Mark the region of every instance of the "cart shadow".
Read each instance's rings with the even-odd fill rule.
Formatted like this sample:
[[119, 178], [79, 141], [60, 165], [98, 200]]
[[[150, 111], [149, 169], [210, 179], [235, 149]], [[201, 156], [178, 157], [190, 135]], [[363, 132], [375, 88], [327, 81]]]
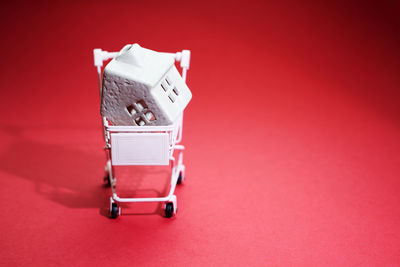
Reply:
[[[2, 150], [0, 157], [0, 170], [9, 173], [14, 176], [28, 180], [33, 183], [33, 190], [38, 194], [52, 201], [60, 204], [69, 208], [95, 208], [99, 209], [99, 213], [104, 216], [108, 216], [109, 198], [111, 194], [111, 190], [103, 184], [105, 157], [100, 145], [97, 149], [79, 150], [68, 144], [50, 144], [25, 137], [24, 132], [31, 131], [35, 131], [35, 127], [26, 127], [4, 126], [0, 128], [5, 133], [13, 137], [15, 141]], [[153, 170], [149, 169], [138, 169], [132, 181], [138, 187], [141, 183], [141, 179]], [[165, 182], [163, 190], [153, 192], [156, 194], [165, 194], [169, 188], [169, 183]], [[162, 205], [158, 205], [154, 211], [145, 214], [162, 214]], [[54, 134], [55, 129], [61, 131], [59, 127], [56, 128], [46, 127], [47, 133]], [[45, 127], [41, 127], [41, 132], [46, 133], [43, 129]]]

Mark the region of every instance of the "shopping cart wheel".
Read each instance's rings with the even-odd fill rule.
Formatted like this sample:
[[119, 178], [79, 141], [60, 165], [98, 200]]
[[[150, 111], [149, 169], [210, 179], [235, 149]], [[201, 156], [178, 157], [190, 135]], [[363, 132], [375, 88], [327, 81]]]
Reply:
[[110, 175], [108, 173], [104, 178], [105, 185], [108, 187], [112, 186], [111, 185]]
[[184, 176], [182, 172], [180, 172], [177, 180], [177, 184], [181, 184], [184, 180]]
[[173, 203], [166, 203], [165, 208], [165, 217], [167, 218], [171, 218], [173, 215], [174, 210]]
[[119, 213], [119, 208], [117, 204], [118, 203], [112, 203], [110, 213], [110, 218], [114, 219], [118, 217]]

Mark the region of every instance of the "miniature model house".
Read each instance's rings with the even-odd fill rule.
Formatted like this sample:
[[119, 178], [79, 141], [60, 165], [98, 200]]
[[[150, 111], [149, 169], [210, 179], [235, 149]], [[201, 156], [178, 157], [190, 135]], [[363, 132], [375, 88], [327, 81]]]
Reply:
[[173, 55], [165, 53], [160, 53], [140, 47], [137, 43], [132, 45], [126, 45], [110, 63], [104, 68], [101, 107], [101, 114], [105, 117], [114, 125], [139, 126], [169, 125], [173, 123], [188, 104], [192, 96], [189, 89], [176, 68], [174, 64], [175, 60]]

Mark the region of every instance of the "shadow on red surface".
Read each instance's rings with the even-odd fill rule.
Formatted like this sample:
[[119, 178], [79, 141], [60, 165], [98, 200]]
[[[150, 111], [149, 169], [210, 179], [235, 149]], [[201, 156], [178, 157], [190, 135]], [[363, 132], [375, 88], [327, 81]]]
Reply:
[[[105, 184], [101, 184], [104, 174], [101, 170], [106, 162], [100, 146], [94, 151], [89, 150], [83, 151], [69, 144], [45, 143], [26, 137], [24, 133], [28, 131], [36, 131], [35, 127], [22, 128], [13, 126], [3, 126], [1, 130], [17, 139], [0, 155], [0, 169], [11, 174], [31, 181], [34, 185], [34, 191], [50, 200], [70, 208], [98, 208], [101, 215], [108, 216], [109, 200], [112, 191]], [[167, 195], [169, 188], [169, 171], [148, 167], [134, 167], [134, 171], [125, 169], [117, 170], [116, 174], [121, 176], [121, 190], [117, 193], [124, 197], [130, 197], [146, 195], [157, 196]], [[163, 203], [158, 203], [153, 210], [144, 213], [140, 211], [141, 204], [136, 204], [137, 209], [129, 210], [123, 215], [151, 215], [156, 214], [163, 215]], [[165, 179], [157, 189], [145, 189], [152, 188], [152, 184], [144, 182], [148, 176], [160, 176]], [[56, 128], [49, 127], [40, 127], [51, 133]], [[120, 206], [125, 209], [131, 207], [128, 203]], [[48, 135], [49, 139], [58, 139], [53, 135]], [[158, 177], [154, 182], [161, 182]]]

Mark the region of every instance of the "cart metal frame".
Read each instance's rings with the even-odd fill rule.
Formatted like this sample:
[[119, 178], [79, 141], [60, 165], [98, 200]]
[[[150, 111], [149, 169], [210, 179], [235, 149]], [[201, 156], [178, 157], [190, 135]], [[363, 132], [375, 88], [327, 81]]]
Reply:
[[[115, 218], [121, 215], [121, 208], [119, 203], [157, 202], [164, 202], [165, 217], [169, 218], [176, 214], [177, 210], [177, 199], [174, 193], [177, 185], [184, 181], [185, 177], [185, 166], [183, 163], [183, 154], [184, 146], [179, 143], [182, 141], [183, 117], [183, 111], [173, 124], [166, 126], [112, 126], [105, 117], [102, 117], [103, 133], [105, 142], [106, 162], [105, 170], [106, 172], [106, 183], [111, 186], [112, 192], [109, 209], [111, 218]], [[116, 186], [117, 180], [114, 174], [114, 166], [119, 165], [153, 165], [152, 162], [156, 165], [171, 165], [171, 180], [169, 193], [165, 196], [161, 197], [135, 198], [127, 198], [119, 197], [116, 191]], [[162, 152], [162, 163], [156, 155], [143, 155], [148, 157], [144, 162], [128, 156], [126, 154], [135, 149], [135, 145], [142, 145], [140, 138], [145, 137], [149, 140], [164, 140], [164, 142], [159, 142], [161, 151], [152, 144], [149, 148], [141, 149], [141, 153], [148, 154], [154, 152]], [[119, 52], [109, 52], [99, 49], [94, 49], [94, 64], [97, 69], [99, 85], [100, 99], [102, 94], [102, 68], [104, 61], [114, 58]], [[174, 56], [176, 62], [181, 62], [182, 77], [186, 83], [186, 75], [190, 62], [190, 50], [183, 50], [182, 52], [172, 53], [165, 53]], [[114, 161], [112, 156], [117, 157], [121, 156], [128, 164]], [[128, 140], [127, 142], [119, 144], [114, 140]], [[177, 160], [174, 155], [176, 149], [178, 153]], [[123, 146], [120, 150], [116, 148]]]

